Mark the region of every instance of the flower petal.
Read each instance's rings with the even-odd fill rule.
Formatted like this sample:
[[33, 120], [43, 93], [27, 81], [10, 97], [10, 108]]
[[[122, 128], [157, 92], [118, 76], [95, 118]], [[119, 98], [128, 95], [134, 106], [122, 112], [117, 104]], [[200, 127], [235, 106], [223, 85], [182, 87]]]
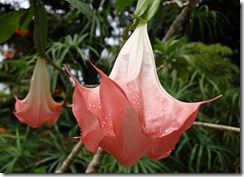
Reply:
[[161, 138], [153, 138], [153, 140], [151, 144], [151, 148], [149, 152], [147, 153], [148, 157], [154, 160], [158, 160], [162, 158], [164, 158], [170, 155], [171, 151], [175, 148], [175, 146], [179, 140], [182, 133], [189, 128], [193, 123], [198, 112], [198, 110], [197, 110], [191, 114], [189, 117], [179, 129]]
[[141, 69], [142, 64], [142, 60], [144, 53], [144, 49], [142, 43], [144, 43], [143, 41], [139, 40], [144, 34], [147, 29], [142, 23], [139, 23], [136, 29], [135, 30], [126, 42], [119, 53], [112, 70], [109, 76], [112, 80], [116, 81], [120, 81], [121, 80], [124, 82], [128, 82], [134, 80], [138, 75]]
[[[190, 114], [179, 128], [171, 133], [161, 138], [154, 138], [154, 139], [151, 145], [151, 150], [146, 154], [150, 157], [149, 158], [156, 160], [167, 157], [169, 155], [170, 155], [171, 150], [174, 149], [174, 148], [180, 137], [182, 133], [191, 127], [198, 113], [198, 111], [201, 105], [215, 100], [222, 96], [221, 95], [209, 100], [196, 103], [187, 103], [192, 105], [190, 107], [188, 104], [188, 107], [195, 109], [195, 111], [189, 110], [189, 113], [187, 113], [187, 115]], [[192, 112], [191, 115], [190, 112], [191, 112]]]
[[102, 127], [104, 130], [106, 136], [101, 142], [101, 147], [110, 153], [114, 155], [121, 164], [125, 166], [132, 166], [142, 157], [144, 153], [148, 151], [150, 146], [150, 139], [142, 133], [142, 129], [137, 112], [132, 108], [128, 101], [124, 91], [121, 88], [121, 87], [107, 76], [100, 70], [93, 65], [100, 75], [102, 79], [100, 85], [100, 96], [103, 110], [104, 114], [104, 120], [101, 120]]
[[123, 116], [126, 110], [126, 106], [128, 105], [124, 91], [113, 81], [106, 76], [103, 72], [94, 65], [91, 63], [93, 67], [97, 70], [100, 75], [102, 79], [100, 85], [100, 90], [99, 90], [102, 108], [104, 114], [103, 116], [99, 116], [103, 130], [104, 134], [112, 138], [116, 138], [119, 132], [121, 123], [123, 119]]
[[81, 139], [87, 148], [89, 150], [94, 153], [96, 153], [99, 142], [100, 142], [104, 135], [100, 127], [98, 116], [102, 117], [102, 111], [100, 105], [99, 91], [99, 87], [93, 88], [86, 88], [79, 84], [79, 83], [71, 74], [66, 66], [65, 67], [65, 68], [68, 73], [73, 79], [75, 82], [75, 89], [73, 95], [73, 103], [72, 110], [82, 132]]
[[16, 97], [15, 109], [14, 113], [17, 118], [22, 122], [29, 125], [29, 126], [33, 128], [37, 128], [39, 127], [45, 122], [49, 125], [54, 123], [57, 121], [58, 117], [59, 111], [62, 107], [62, 105], [61, 104], [56, 106], [55, 109], [51, 110], [48, 106], [44, 106], [47, 107], [43, 109], [43, 106], [45, 105], [40, 104], [40, 99], [36, 98], [32, 100], [31, 99], [31, 105], [27, 106], [26, 105], [30, 104], [25, 102], [30, 102], [30, 100], [27, 99], [23, 101], [24, 100], [20, 100]]
[[123, 118], [120, 128], [119, 133], [117, 136], [117, 140], [115, 139], [110, 138], [106, 137], [101, 141], [100, 145], [103, 149], [111, 154], [124, 166], [132, 166], [148, 151], [150, 147], [150, 143], [151, 139], [146, 136], [142, 133], [142, 128], [138, 118], [137, 114], [133, 109], [133, 108], [128, 105], [128, 106], [124, 115]]

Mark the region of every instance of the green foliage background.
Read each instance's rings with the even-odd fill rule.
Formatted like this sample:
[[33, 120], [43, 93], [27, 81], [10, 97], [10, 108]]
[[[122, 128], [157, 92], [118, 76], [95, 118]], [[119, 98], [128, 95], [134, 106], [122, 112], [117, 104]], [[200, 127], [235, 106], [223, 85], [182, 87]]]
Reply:
[[[182, 9], [175, 4], [163, 5], [163, 0], [157, 15], [149, 23], [149, 33], [156, 57], [155, 61], [158, 69], [158, 76], [163, 87], [174, 97], [185, 102], [191, 102], [209, 99], [221, 94], [222, 98], [210, 104], [202, 106], [198, 115], [196, 121], [240, 127], [240, 31], [239, 20], [232, 17], [239, 16], [240, 6], [239, 2], [233, 1], [220, 0], [213, 2], [209, 0], [203, 0], [193, 9], [191, 14], [177, 34], [164, 43], [160, 42], [176, 17]], [[1, 4], [0, 29], [7, 28], [6, 33], [1, 29], [0, 34], [0, 48], [4, 54], [4, 44], [15, 50], [15, 56], [11, 59], [4, 58], [0, 65], [0, 82], [7, 86], [9, 92], [0, 91], [0, 172], [7, 173], [53, 173], [58, 169], [78, 141], [75, 137], [80, 136], [80, 130], [73, 114], [71, 108], [62, 108], [58, 122], [50, 126], [44, 125], [38, 129], [33, 129], [21, 123], [14, 117], [13, 112], [15, 102], [14, 94], [23, 99], [28, 92], [30, 80], [35, 62], [36, 50], [33, 38], [34, 30], [34, 23], [30, 16], [33, 8], [16, 10], [19, 5]], [[48, 40], [43, 42], [46, 52], [55, 64], [61, 67], [65, 64], [72, 69], [73, 75], [83, 84], [90, 86], [99, 84], [99, 79], [96, 72], [90, 67], [87, 57], [107, 74], [109, 74], [119, 51], [125, 41], [122, 37], [126, 38], [132, 19], [130, 15], [134, 13], [137, 1], [129, 0], [103, 0], [99, 1], [93, 0], [83, 1], [79, 0], [53, 1], [42, 0], [47, 12], [47, 32]], [[158, 161], [152, 161], [145, 156], [140, 159], [135, 166], [128, 168], [119, 165], [117, 161], [109, 154], [105, 154], [98, 172], [103, 173], [240, 173], [240, 134], [226, 131], [193, 126], [184, 133], [169, 157]], [[52, 95], [56, 101], [64, 100], [67, 83], [63, 77], [56, 69], [49, 65], [48, 68], [50, 75]], [[78, 173], [83, 173], [93, 156], [84, 146], [69, 168], [67, 172]], [[14, 33], [17, 28], [23, 29], [28, 28], [30, 32], [27, 36]], [[15, 22], [10, 24], [9, 17]]]

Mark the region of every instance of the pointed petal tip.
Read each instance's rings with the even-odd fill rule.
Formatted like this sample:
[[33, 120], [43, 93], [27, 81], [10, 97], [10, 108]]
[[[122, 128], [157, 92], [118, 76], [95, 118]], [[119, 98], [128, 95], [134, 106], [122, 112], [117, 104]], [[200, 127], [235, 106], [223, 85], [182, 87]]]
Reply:
[[92, 66], [100, 75], [102, 78], [104, 75], [105, 74], [101, 71], [103, 70], [101, 70], [95, 66], [95, 63], [94, 65], [90, 59], [88, 59], [88, 60]]
[[219, 98], [223, 96], [222, 94], [218, 96], [215, 98]]
[[79, 83], [76, 79], [70, 72], [70, 71], [66, 65], [64, 63], [63, 65], [64, 67], [69, 76], [72, 78], [75, 83], [75, 84], [79, 84]]
[[68, 68], [64, 63], [63, 65], [67, 73], [71, 76], [72, 76]]
[[19, 100], [17, 96], [15, 94], [14, 97], [16, 101]]
[[195, 104], [199, 106], [201, 106], [201, 105], [209, 103], [214, 101], [222, 97], [224, 95], [221, 95], [223, 94], [219, 95], [211, 99], [197, 102], [192, 102], [189, 104]]
[[216, 100], [222, 97], [223, 95], [222, 94], [220, 95], [215, 97], [209, 100], [203, 101], [202, 104], [211, 102]]

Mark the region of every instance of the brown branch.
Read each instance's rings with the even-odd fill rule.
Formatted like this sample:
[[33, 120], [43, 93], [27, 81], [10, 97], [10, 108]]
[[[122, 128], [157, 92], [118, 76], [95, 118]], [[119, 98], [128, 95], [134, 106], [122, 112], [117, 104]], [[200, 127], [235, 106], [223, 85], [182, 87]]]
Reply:
[[[72, 162], [75, 157], [76, 157], [80, 150], [83, 146], [83, 144], [80, 140], [74, 148], [73, 148], [71, 152], [67, 158], [63, 163], [61, 166], [55, 173], [64, 173], [68, 168]], [[86, 173], [96, 173], [101, 164], [102, 159], [105, 153], [104, 149], [98, 148], [98, 151], [96, 155], [95, 154], [92, 160], [89, 164], [85, 172]], [[194, 122], [193, 125], [196, 126], [210, 128], [212, 128], [224, 131], [228, 131], [238, 133], [240, 133], [240, 128], [236, 127], [229, 126], [223, 125], [215, 124], [200, 122]]]
[[79, 140], [79, 141], [76, 145], [72, 150], [67, 158], [62, 164], [61, 167], [54, 173], [62, 173], [66, 172], [68, 168], [81, 149], [83, 147], [83, 143]]
[[189, 4], [189, 1], [188, 1], [184, 3], [178, 0], [167, 0], [169, 1], [164, 1], [163, 5], [165, 6], [166, 5], [172, 4], [176, 4], [180, 7], [182, 8], [183, 7]]
[[240, 133], [240, 128], [236, 127], [229, 126], [223, 125], [215, 124], [200, 122], [194, 122], [193, 125], [201, 127], [212, 128], [224, 131], [229, 131], [231, 132]]
[[198, 0], [189, 0], [189, 3], [188, 4], [181, 12], [176, 18], [172, 24], [162, 40], [163, 44], [165, 42], [175, 34], [178, 29], [182, 26], [189, 16], [191, 12], [197, 1]]
[[96, 173], [98, 169], [99, 168], [103, 157], [105, 153], [105, 151], [103, 149], [99, 148], [98, 147], [98, 151], [96, 155], [95, 154], [92, 160], [89, 164], [85, 172], [86, 173]]

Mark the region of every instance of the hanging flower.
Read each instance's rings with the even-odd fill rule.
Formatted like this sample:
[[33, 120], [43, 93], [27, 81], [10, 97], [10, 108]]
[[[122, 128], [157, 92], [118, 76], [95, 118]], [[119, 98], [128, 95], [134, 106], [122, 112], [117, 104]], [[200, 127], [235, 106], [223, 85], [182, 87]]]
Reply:
[[197, 115], [200, 105], [210, 102], [219, 98], [219, 96], [211, 100], [193, 103], [187, 103], [177, 100], [168, 94], [161, 85], [158, 79], [155, 64], [153, 52], [147, 32], [147, 23], [140, 22], [130, 37], [121, 50], [117, 58], [111, 73], [109, 77], [93, 65], [100, 75], [101, 79], [100, 86], [93, 88], [85, 88], [69, 73], [74, 80], [76, 85], [73, 95], [73, 112], [77, 120], [82, 132], [81, 139], [85, 145], [91, 152], [96, 153], [98, 146], [110, 153], [124, 166], [132, 166], [146, 153], [152, 159], [156, 160], [167, 157], [175, 146], [183, 132], [191, 127]]
[[23, 100], [19, 100], [16, 96], [15, 110], [14, 113], [17, 118], [22, 122], [26, 124], [27, 124], [33, 128], [37, 128], [42, 126], [41, 125], [45, 122], [49, 125], [54, 123], [57, 121], [59, 112], [62, 107], [62, 103], [57, 103], [53, 100], [51, 96], [49, 79], [48, 72], [46, 66], [45, 61], [39, 58], [36, 63], [33, 74], [31, 79], [30, 88], [28, 95]]

